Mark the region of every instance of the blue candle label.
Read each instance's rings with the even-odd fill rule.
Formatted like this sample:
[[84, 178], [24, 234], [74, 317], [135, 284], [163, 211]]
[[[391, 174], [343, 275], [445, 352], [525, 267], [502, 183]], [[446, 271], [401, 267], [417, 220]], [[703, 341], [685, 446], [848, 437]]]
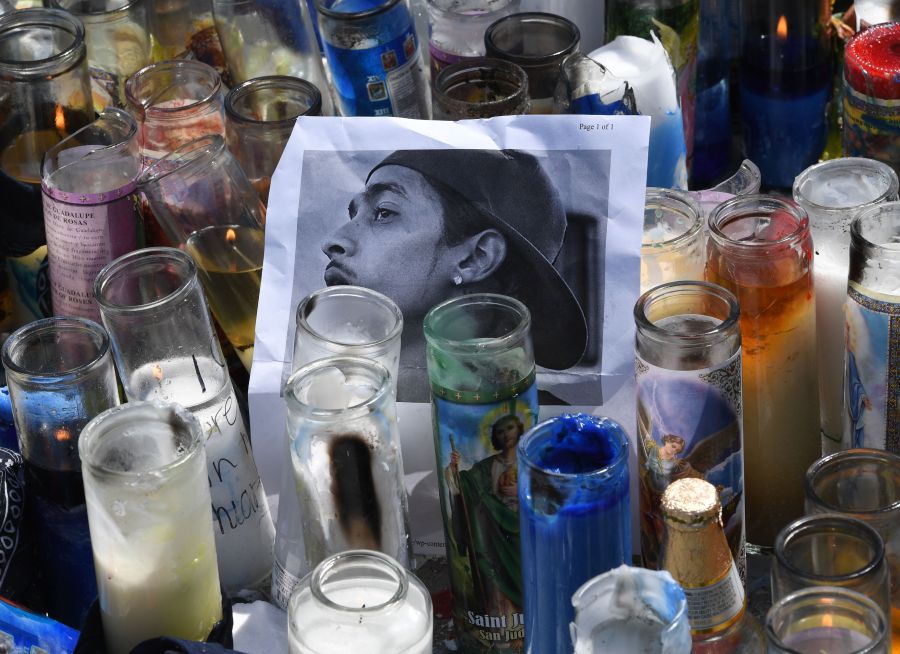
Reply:
[[897, 410], [900, 396], [900, 303], [894, 298], [867, 291], [851, 281], [845, 308], [845, 337], [846, 347], [844, 379], [843, 448], [872, 448], [900, 454], [900, 415]]
[[528, 376], [506, 388], [483, 392], [449, 389], [432, 384], [435, 443], [441, 483], [441, 503], [447, 539], [447, 552], [454, 603], [453, 611], [462, 651], [521, 652], [524, 644], [524, 625], [521, 568], [518, 481], [516, 447], [522, 435], [536, 423], [538, 411], [537, 389], [533, 370]]
[[843, 145], [845, 157], [866, 157], [889, 163], [896, 169], [900, 166], [900, 100], [885, 100], [866, 96], [845, 83], [843, 105]]
[[665, 526], [660, 504], [663, 493], [670, 483], [680, 478], [702, 478], [717, 487], [722, 508], [722, 520], [726, 537], [741, 579], [746, 579], [743, 470], [741, 351], [739, 350], [719, 367], [686, 371], [663, 369], [636, 357], [637, 397], [637, 417], [640, 494], [641, 552], [646, 567], [656, 570]]
[[416, 37], [410, 21], [409, 27], [398, 36], [386, 42], [367, 47], [364, 43], [333, 43], [326, 40], [325, 49], [341, 104], [342, 114], [349, 116], [390, 116], [412, 118], [428, 118], [429, 114], [426, 106], [427, 96]]

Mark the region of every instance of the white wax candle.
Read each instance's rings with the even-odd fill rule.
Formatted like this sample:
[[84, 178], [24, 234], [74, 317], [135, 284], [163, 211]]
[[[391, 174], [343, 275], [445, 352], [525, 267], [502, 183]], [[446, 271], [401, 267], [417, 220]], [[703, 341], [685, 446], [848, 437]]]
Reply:
[[337, 610], [325, 606], [314, 598], [308, 585], [299, 591], [300, 595], [292, 605], [294, 609], [294, 628], [290, 636], [290, 654], [296, 654], [432, 654], [432, 629], [429, 602], [420, 586], [410, 583], [406, 599], [396, 605], [368, 611], [359, 609], [376, 607], [389, 601], [397, 591], [397, 581], [379, 578], [356, 578], [329, 582], [324, 590], [327, 599], [341, 608]]
[[604, 91], [616, 89], [623, 80], [627, 80], [633, 90], [638, 109], [643, 115], [658, 115], [679, 111], [677, 91], [674, 70], [662, 45], [654, 35], [653, 41], [633, 36], [620, 36], [610, 43], [590, 53], [590, 57], [604, 66], [611, 74], [611, 78], [603, 81]]

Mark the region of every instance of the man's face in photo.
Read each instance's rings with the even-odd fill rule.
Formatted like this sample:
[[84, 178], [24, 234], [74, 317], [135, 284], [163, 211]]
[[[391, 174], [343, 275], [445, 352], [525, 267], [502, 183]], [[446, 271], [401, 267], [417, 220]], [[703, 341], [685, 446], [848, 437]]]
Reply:
[[322, 248], [330, 260], [323, 275], [327, 285], [351, 284], [370, 288], [391, 297], [399, 306], [405, 317], [422, 316], [433, 306], [448, 296], [451, 280], [455, 270], [451, 248], [442, 243], [443, 208], [438, 195], [422, 174], [408, 168], [388, 165], [377, 169], [371, 176], [365, 189], [354, 197], [348, 208], [349, 220], [329, 236]]

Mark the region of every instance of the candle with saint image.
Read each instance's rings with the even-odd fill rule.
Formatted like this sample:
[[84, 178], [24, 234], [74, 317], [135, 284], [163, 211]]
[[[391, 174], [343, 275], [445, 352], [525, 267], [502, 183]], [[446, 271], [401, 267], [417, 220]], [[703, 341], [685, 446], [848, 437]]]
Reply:
[[828, 454], [839, 450], [842, 430], [841, 414], [843, 406], [844, 346], [844, 303], [846, 298], [850, 253], [850, 222], [861, 209], [898, 198], [898, 177], [888, 165], [870, 159], [858, 158], [842, 158], [813, 165], [796, 178], [793, 189], [794, 200], [808, 212], [815, 250], [814, 277], [815, 281], [820, 410], [823, 453]]
[[829, 19], [830, 9], [827, 0], [804, 2], [779, 1], [766, 3], [743, 0], [743, 9], [740, 99], [745, 152], [760, 168], [764, 185], [790, 189], [795, 178], [803, 169], [816, 162], [824, 149], [826, 140], [826, 110], [832, 87], [832, 69]]

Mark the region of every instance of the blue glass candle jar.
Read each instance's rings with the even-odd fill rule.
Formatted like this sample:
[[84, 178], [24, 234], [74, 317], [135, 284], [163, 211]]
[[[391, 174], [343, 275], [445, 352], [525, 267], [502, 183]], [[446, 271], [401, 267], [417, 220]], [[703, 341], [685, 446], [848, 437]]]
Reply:
[[573, 593], [589, 579], [632, 560], [629, 499], [628, 438], [622, 427], [610, 419], [579, 414], [559, 416], [538, 424], [525, 435], [518, 444], [518, 478], [520, 529], [525, 617], [525, 652], [529, 654], [571, 651], [569, 624], [575, 617], [571, 600]]
[[804, 169], [818, 160], [825, 147], [827, 131], [827, 108], [832, 88], [832, 51], [830, 47], [829, 2], [799, 2], [782, 1], [761, 3], [745, 0], [743, 4], [743, 19], [740, 98], [745, 154], [760, 167], [764, 187], [790, 188], [796, 176]]

